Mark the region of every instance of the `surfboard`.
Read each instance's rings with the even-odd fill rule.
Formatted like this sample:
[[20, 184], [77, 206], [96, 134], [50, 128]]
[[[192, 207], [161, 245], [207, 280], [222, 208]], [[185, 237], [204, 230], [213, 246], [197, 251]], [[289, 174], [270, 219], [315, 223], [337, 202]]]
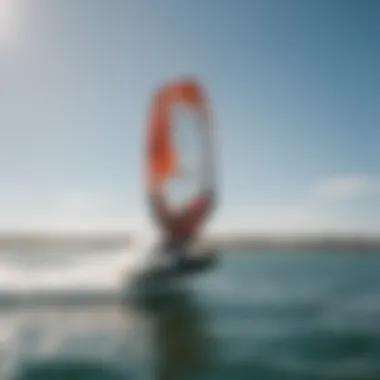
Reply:
[[[175, 237], [185, 242], [193, 232], [198, 237], [216, 205], [216, 175], [215, 170], [214, 127], [212, 122], [210, 102], [203, 87], [196, 80], [187, 78], [172, 81], [163, 85], [154, 93], [147, 125], [146, 146], [146, 185], [148, 197], [148, 201], [154, 222], [164, 238], [168, 236]], [[172, 264], [155, 268], [146, 276], [158, 278], [199, 273], [213, 267], [217, 261], [215, 252], [211, 253], [205, 251], [194, 255], [193, 250], [187, 248], [178, 261], [174, 256]]]

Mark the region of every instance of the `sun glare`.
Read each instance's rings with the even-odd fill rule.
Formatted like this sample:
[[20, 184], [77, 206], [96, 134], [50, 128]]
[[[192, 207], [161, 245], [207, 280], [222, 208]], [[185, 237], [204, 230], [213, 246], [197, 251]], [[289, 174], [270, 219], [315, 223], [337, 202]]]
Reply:
[[11, 0], [0, 0], [0, 45], [8, 44], [14, 36], [14, 6], [13, 6], [15, 2]]

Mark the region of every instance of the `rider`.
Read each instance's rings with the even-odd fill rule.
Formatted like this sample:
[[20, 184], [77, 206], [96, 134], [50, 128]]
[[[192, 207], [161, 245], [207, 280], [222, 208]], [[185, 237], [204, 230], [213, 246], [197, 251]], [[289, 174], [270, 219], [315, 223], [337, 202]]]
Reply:
[[207, 188], [193, 201], [183, 209], [178, 212], [171, 210], [165, 200], [164, 193], [164, 185], [161, 183], [151, 188], [151, 202], [157, 218], [161, 224], [164, 230], [163, 247], [165, 251], [179, 259], [182, 257], [183, 253], [196, 238], [203, 221], [208, 215], [212, 208], [214, 201], [214, 192]]

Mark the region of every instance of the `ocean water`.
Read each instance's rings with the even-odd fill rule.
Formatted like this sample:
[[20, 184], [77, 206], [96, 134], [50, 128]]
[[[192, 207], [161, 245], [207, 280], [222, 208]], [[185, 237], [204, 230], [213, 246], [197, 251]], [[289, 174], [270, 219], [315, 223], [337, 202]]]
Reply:
[[[293, 252], [278, 251], [274, 252], [226, 252], [222, 254], [220, 265], [212, 271], [187, 280], [154, 296], [137, 299], [129, 297], [123, 286], [118, 282], [98, 278], [99, 270], [91, 270], [83, 264], [75, 272], [75, 282], [71, 274], [60, 278], [38, 272], [26, 285], [26, 272], [5, 276], [10, 270], [10, 262], [3, 259], [2, 272], [3, 291], [0, 300], [0, 379], [71, 379], [163, 379], [235, 380], [242, 379], [306, 379], [332, 379], [353, 380], [380, 379], [380, 254]], [[25, 295], [33, 282], [40, 286]], [[118, 272], [103, 263], [104, 270]], [[55, 293], [47, 295], [53, 284]], [[13, 279], [12, 286], [4, 286]], [[51, 265], [64, 266], [53, 261]], [[97, 280], [103, 285], [96, 288]]]

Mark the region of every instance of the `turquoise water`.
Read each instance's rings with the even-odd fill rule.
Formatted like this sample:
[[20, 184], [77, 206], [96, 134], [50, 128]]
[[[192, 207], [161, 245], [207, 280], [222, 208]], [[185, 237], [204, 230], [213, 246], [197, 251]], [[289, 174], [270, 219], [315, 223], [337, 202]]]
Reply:
[[182, 284], [181, 289], [152, 298], [138, 301], [122, 300], [115, 294], [96, 294], [74, 298], [35, 299], [27, 304], [10, 301], [10, 296], [2, 299], [0, 311], [0, 357], [1, 379], [166, 379], [261, 379], [306, 379], [361, 379], [380, 379], [380, 255], [275, 252], [255, 254], [235, 252], [223, 255], [220, 267], [209, 273]]

